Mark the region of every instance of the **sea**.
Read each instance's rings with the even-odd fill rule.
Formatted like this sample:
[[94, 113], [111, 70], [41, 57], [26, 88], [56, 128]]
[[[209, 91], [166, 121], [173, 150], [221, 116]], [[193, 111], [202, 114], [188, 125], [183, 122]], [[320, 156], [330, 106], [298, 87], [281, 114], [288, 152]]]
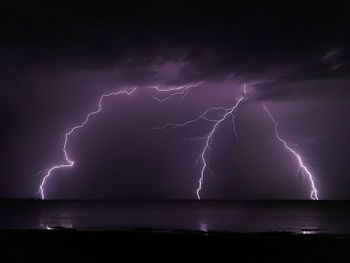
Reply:
[[207, 232], [212, 231], [239, 232], [290, 232], [298, 234], [350, 234], [350, 201], [260, 201], [202, 200], [198, 201], [190, 200], [43, 200], [0, 200], [0, 229], [42, 229], [46, 230], [61, 229], [68, 229], [98, 231], [149, 230], [154, 231], [167, 231], [186, 230]]

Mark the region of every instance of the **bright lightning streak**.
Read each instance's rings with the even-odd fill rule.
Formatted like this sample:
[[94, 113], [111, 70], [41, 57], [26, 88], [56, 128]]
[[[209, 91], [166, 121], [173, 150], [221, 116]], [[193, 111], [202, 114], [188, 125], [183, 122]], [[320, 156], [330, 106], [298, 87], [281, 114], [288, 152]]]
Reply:
[[205, 145], [202, 151], [200, 157], [201, 155], [202, 164], [201, 175], [198, 183], [198, 187], [196, 191], [197, 197], [199, 201], [200, 199], [200, 191], [201, 191], [205, 173], [207, 167], [207, 163], [205, 158], [207, 153], [210, 149], [210, 144], [215, 133], [218, 127], [229, 115], [234, 116], [234, 112], [237, 108], [240, 103], [243, 99], [243, 97], [241, 97], [233, 107], [227, 110], [225, 114], [218, 120], [216, 121], [211, 130], [207, 136], [205, 141]]
[[301, 171], [304, 175], [305, 173], [309, 179], [311, 187], [311, 191], [310, 195], [311, 199], [316, 200], [318, 200], [318, 193], [311, 173], [305, 165], [300, 155], [293, 150], [287, 143], [284, 139], [281, 138], [278, 132], [278, 122], [275, 120], [266, 104], [264, 102], [263, 106], [267, 114], [273, 122], [275, 134], [277, 138], [283, 145], [285, 149], [294, 155], [298, 162], [299, 166], [298, 173]]
[[193, 88], [197, 87], [204, 83], [204, 81], [199, 81], [201, 82], [194, 83], [190, 83], [182, 86], [169, 88], [160, 88], [156, 86], [151, 88], [159, 92], [164, 93], [169, 93], [170, 91], [170, 94], [163, 98], [155, 97], [157, 96], [151, 96], [159, 102], [163, 102], [167, 101], [173, 97], [175, 96], [182, 95], [183, 97], [187, 95], [190, 89]]
[[227, 111], [227, 109], [223, 107], [211, 107], [207, 109], [206, 109], [203, 114], [194, 119], [187, 121], [183, 123], [177, 124], [167, 124], [163, 126], [159, 127], [152, 128], [152, 130], [159, 130], [166, 129], [168, 128], [173, 129], [186, 126], [197, 122], [200, 120], [204, 120], [210, 122], [214, 122], [218, 121], [216, 119], [212, 119], [206, 116], [209, 112], [213, 111], [224, 110], [222, 111]]
[[97, 110], [89, 113], [86, 116], [85, 120], [80, 124], [70, 129], [65, 135], [64, 145], [62, 150], [63, 150], [64, 155], [66, 163], [64, 164], [56, 165], [48, 169], [40, 184], [39, 190], [42, 199], [45, 199], [44, 187], [45, 187], [47, 181], [53, 172], [56, 170], [64, 168], [73, 167], [75, 162], [71, 160], [68, 155], [67, 148], [68, 141], [71, 135], [77, 130], [84, 127], [92, 116], [98, 114], [102, 109], [102, 103], [104, 98], [118, 95], [123, 94], [130, 95], [137, 89], [135, 88], [129, 91], [125, 90], [104, 94], [100, 97]]
[[[224, 122], [230, 115], [232, 118], [233, 128], [236, 136], [238, 139], [238, 134], [236, 130], [235, 119], [235, 114], [238, 107], [244, 98], [242, 95], [238, 100], [231, 108], [217, 107], [211, 107], [205, 110], [203, 114], [194, 119], [178, 124], [169, 124], [159, 127], [153, 128], [153, 130], [158, 129], [164, 129], [168, 128], [172, 129], [182, 127], [193, 124], [201, 120], [213, 123], [213, 125], [209, 133], [205, 136], [193, 138], [192, 140], [202, 140], [206, 141], [198, 158], [202, 161], [202, 166], [196, 194], [199, 201], [201, 199], [200, 194], [202, 187], [206, 170], [209, 169], [207, 162], [206, 157], [211, 148], [210, 145], [217, 129], [223, 121]], [[65, 135], [63, 150], [66, 163], [53, 166], [50, 168], [40, 172], [47, 172], [46, 173], [41, 182], [39, 189], [42, 199], [45, 199], [44, 188], [47, 181], [54, 171], [60, 169], [74, 166], [74, 161], [70, 160], [67, 150], [67, 146], [70, 136], [77, 130], [84, 127], [92, 116], [97, 114], [102, 111], [102, 103], [104, 98], [122, 94], [130, 95], [137, 89], [135, 88], [129, 91], [125, 90], [104, 94], [100, 97], [97, 110], [87, 114], [84, 121], [80, 124], [70, 129]], [[282, 143], [286, 150], [293, 154], [299, 163], [298, 173], [300, 172], [308, 177], [312, 188], [310, 195], [311, 199], [318, 200], [318, 193], [311, 173], [305, 165], [300, 155], [296, 153], [278, 133], [278, 122], [275, 120], [266, 104], [263, 104], [264, 109], [274, 124], [274, 128], [277, 139]], [[174, 96], [181, 95], [186, 96], [191, 88], [197, 87], [203, 83], [203, 81], [200, 82], [187, 84], [179, 87], [165, 89], [154, 87], [152, 88], [159, 92], [170, 92], [171, 94], [162, 99], [154, 96], [152, 97], [159, 102], [163, 102], [169, 100]], [[218, 119], [210, 118], [206, 115], [213, 111], [219, 112], [221, 117]], [[243, 95], [247, 94], [246, 86], [244, 83], [243, 90]]]
[[[237, 132], [235, 128], [234, 119], [235, 115], [234, 114], [240, 102], [245, 98], [241, 97], [236, 103], [235, 105], [230, 108], [218, 107], [211, 107], [205, 110], [203, 114], [194, 119], [182, 123], [176, 124], [169, 124], [159, 127], [153, 128], [153, 130], [172, 129], [183, 127], [193, 124], [201, 120], [209, 122], [214, 124], [213, 125], [210, 131], [207, 135], [199, 137], [193, 138], [192, 137], [191, 141], [204, 140], [205, 142], [204, 146], [199, 156], [198, 160], [201, 160], [202, 164], [201, 173], [200, 178], [198, 182], [198, 187], [196, 190], [197, 199], [200, 200], [200, 191], [201, 191], [204, 178], [206, 170], [209, 169], [206, 159], [207, 154], [210, 149], [210, 145], [216, 131], [220, 124], [224, 121], [230, 116], [232, 117], [233, 125], [236, 136], [238, 136]], [[221, 112], [220, 114], [221, 118], [210, 118], [206, 115], [213, 111], [217, 111]]]

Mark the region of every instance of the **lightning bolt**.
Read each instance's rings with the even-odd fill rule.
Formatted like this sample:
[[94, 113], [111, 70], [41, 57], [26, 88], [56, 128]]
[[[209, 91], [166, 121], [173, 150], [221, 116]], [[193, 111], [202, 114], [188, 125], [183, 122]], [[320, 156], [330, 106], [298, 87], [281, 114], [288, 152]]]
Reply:
[[171, 99], [172, 97], [181, 95], [184, 97], [186, 96], [191, 88], [194, 88], [199, 86], [204, 83], [204, 81], [200, 81], [200, 82], [193, 83], [189, 83], [182, 86], [166, 88], [159, 88], [157, 85], [151, 88], [161, 93], [168, 94], [170, 94], [163, 98], [152, 96], [155, 99], [159, 102], [165, 102]]
[[[205, 144], [200, 155], [200, 157], [202, 161], [202, 165], [201, 174], [200, 178], [198, 182], [198, 187], [196, 191], [197, 199], [200, 200], [200, 191], [201, 191], [205, 173], [207, 166], [206, 158], [207, 153], [210, 149], [210, 145], [213, 138], [217, 129], [222, 122], [229, 116], [231, 115], [233, 119], [233, 124], [234, 122], [234, 112], [237, 108], [243, 99], [243, 97], [240, 97], [236, 104], [230, 108], [226, 110], [226, 114], [225, 112], [222, 117], [215, 122], [212, 128], [206, 137], [205, 142]], [[235, 132], [237, 135], [236, 131]]]
[[104, 99], [105, 98], [123, 94], [130, 95], [138, 88], [134, 88], [134, 89], [127, 91], [129, 90], [123, 90], [115, 92], [104, 94], [100, 97], [97, 110], [91, 112], [87, 114], [84, 121], [80, 124], [72, 128], [67, 132], [65, 134], [65, 138], [63, 148], [62, 150], [64, 154], [65, 162], [64, 164], [55, 165], [50, 168], [46, 170], [46, 174], [45, 175], [42, 179], [39, 189], [40, 194], [42, 199], [45, 199], [45, 195], [44, 188], [47, 182], [47, 181], [54, 171], [65, 168], [73, 167], [74, 165], [74, 161], [72, 161], [69, 157], [67, 149], [68, 142], [71, 135], [77, 130], [84, 127], [92, 116], [97, 114], [102, 111], [102, 103]]
[[[238, 106], [244, 99], [247, 93], [246, 86], [244, 83], [243, 90], [243, 96], [240, 97], [233, 106], [229, 108], [221, 107], [211, 107], [207, 109], [199, 116], [191, 120], [186, 121], [182, 123], [171, 124], [167, 124], [163, 126], [154, 128], [151, 130], [173, 129], [188, 126], [202, 120], [213, 124], [208, 134], [204, 135], [204, 136], [192, 138], [192, 141], [204, 141], [204, 144], [197, 161], [201, 160], [202, 166], [200, 172], [200, 176], [196, 193], [197, 199], [200, 200], [200, 192], [202, 188], [206, 171], [209, 167], [207, 163], [207, 156], [211, 148], [210, 146], [218, 128], [228, 117], [231, 117], [234, 132], [238, 140], [238, 134], [236, 130], [235, 120], [235, 116]], [[100, 97], [97, 110], [87, 114], [83, 122], [75, 126], [65, 133], [65, 138], [62, 151], [64, 152], [65, 163], [56, 165], [39, 173], [45, 172], [40, 185], [39, 190], [42, 199], [45, 199], [45, 186], [50, 176], [57, 170], [74, 166], [74, 162], [69, 157], [67, 147], [70, 137], [77, 130], [84, 127], [92, 116], [102, 112], [102, 103], [104, 98], [123, 94], [130, 95], [138, 88], [135, 88], [131, 90], [121, 90], [121, 91], [104, 94]], [[286, 150], [293, 154], [299, 163], [298, 173], [300, 172], [308, 177], [312, 189], [310, 195], [311, 199], [318, 200], [318, 193], [311, 173], [305, 165], [300, 155], [288, 145], [286, 141], [279, 136], [278, 129], [278, 122], [275, 120], [266, 104], [264, 102], [263, 106], [267, 114], [273, 123], [276, 137], [283, 145]], [[164, 102], [169, 100], [173, 97], [179, 95], [186, 96], [191, 88], [197, 87], [203, 83], [203, 81], [200, 82], [187, 84], [179, 87], [167, 88], [152, 87], [158, 92], [171, 94], [163, 98], [151, 96], [159, 102]], [[219, 118], [208, 117], [211, 112], [215, 112]]]
[[191, 124], [193, 124], [201, 120], [204, 120], [210, 122], [214, 122], [218, 121], [216, 119], [212, 119], [206, 116], [206, 115], [212, 111], [227, 111], [227, 109], [223, 107], [211, 107], [207, 109], [206, 109], [203, 114], [199, 116], [194, 119], [181, 123], [176, 123], [168, 124], [158, 127], [153, 128], [150, 130], [161, 130], [169, 128], [170, 129], [174, 129], [187, 126]]
[[267, 104], [263, 103], [263, 107], [265, 110], [267, 114], [273, 123], [276, 137], [282, 144], [287, 151], [294, 155], [299, 164], [298, 173], [301, 171], [301, 172], [305, 177], [305, 173], [310, 182], [311, 187], [310, 198], [314, 200], [318, 200], [318, 192], [315, 186], [314, 179], [313, 181], [313, 176], [309, 170], [305, 165], [301, 156], [290, 147], [285, 140], [281, 138], [278, 132], [278, 123], [274, 118], [269, 109], [266, 105]]
[[[212, 141], [216, 131], [222, 122], [224, 122], [231, 115], [235, 134], [238, 136], [235, 126], [234, 121], [235, 115], [234, 115], [237, 108], [241, 102], [245, 98], [240, 97], [236, 103], [232, 107], [228, 108], [220, 107], [211, 107], [207, 109], [199, 116], [191, 120], [186, 121], [182, 123], [172, 124], [167, 124], [163, 126], [153, 128], [152, 130], [174, 129], [187, 126], [195, 123], [201, 120], [208, 122], [213, 124], [208, 134], [200, 137], [192, 138], [192, 141], [197, 140], [204, 140], [204, 145], [199, 156], [198, 160], [201, 159], [202, 166], [198, 183], [198, 187], [196, 190], [196, 195], [198, 200], [201, 200], [200, 193], [202, 187], [206, 171], [208, 168], [207, 160], [206, 159], [207, 155], [211, 148], [210, 147], [211, 141]], [[220, 113], [221, 118], [212, 118], [208, 117], [208, 114], [213, 111], [218, 113]]]

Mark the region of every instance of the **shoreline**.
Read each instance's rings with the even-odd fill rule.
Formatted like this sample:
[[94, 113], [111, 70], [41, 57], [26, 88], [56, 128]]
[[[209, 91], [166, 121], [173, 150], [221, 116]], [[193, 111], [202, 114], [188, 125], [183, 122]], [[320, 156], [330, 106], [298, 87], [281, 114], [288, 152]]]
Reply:
[[0, 229], [0, 240], [1, 258], [21, 261], [30, 259], [37, 260], [44, 255], [47, 260], [55, 259], [66, 260], [67, 258], [88, 261], [113, 260], [121, 262], [176, 262], [186, 260], [197, 262], [294, 262], [306, 262], [312, 260], [319, 260], [331, 262], [349, 262], [350, 256], [350, 235], [312, 234], [297, 234], [289, 232], [273, 232], [251, 233], [210, 231], [209, 232], [184, 230], [165, 231], [158, 229], [140, 229], [120, 231], [103, 231], [97, 230], [83, 231], [63, 228], [55, 230], [41, 230], [37, 229], [29, 230]]

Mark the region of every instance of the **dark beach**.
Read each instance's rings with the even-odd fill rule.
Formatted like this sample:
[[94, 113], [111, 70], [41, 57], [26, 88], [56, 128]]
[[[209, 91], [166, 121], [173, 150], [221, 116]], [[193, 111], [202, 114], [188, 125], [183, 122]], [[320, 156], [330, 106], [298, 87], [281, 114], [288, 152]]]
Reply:
[[350, 262], [350, 237], [349, 233], [350, 203], [346, 201], [205, 201], [173, 200], [60, 200], [43, 201], [33, 200], [1, 200], [0, 241], [0, 262], [39, 260], [57, 260], [62, 261], [71, 260], [89, 262], [101, 262], [109, 260], [121, 262], [177, 262], [181, 261], [200, 262], [307, 262], [316, 260], [322, 262]]
[[324, 235], [320, 234], [304, 235], [285, 232], [251, 233], [184, 231], [163, 232], [159, 230], [109, 231], [81, 231], [62, 229], [54, 230], [0, 230], [1, 262], [20, 261], [65, 261], [103, 262], [109, 260], [119, 262], [247, 262], [350, 262], [350, 235]]

